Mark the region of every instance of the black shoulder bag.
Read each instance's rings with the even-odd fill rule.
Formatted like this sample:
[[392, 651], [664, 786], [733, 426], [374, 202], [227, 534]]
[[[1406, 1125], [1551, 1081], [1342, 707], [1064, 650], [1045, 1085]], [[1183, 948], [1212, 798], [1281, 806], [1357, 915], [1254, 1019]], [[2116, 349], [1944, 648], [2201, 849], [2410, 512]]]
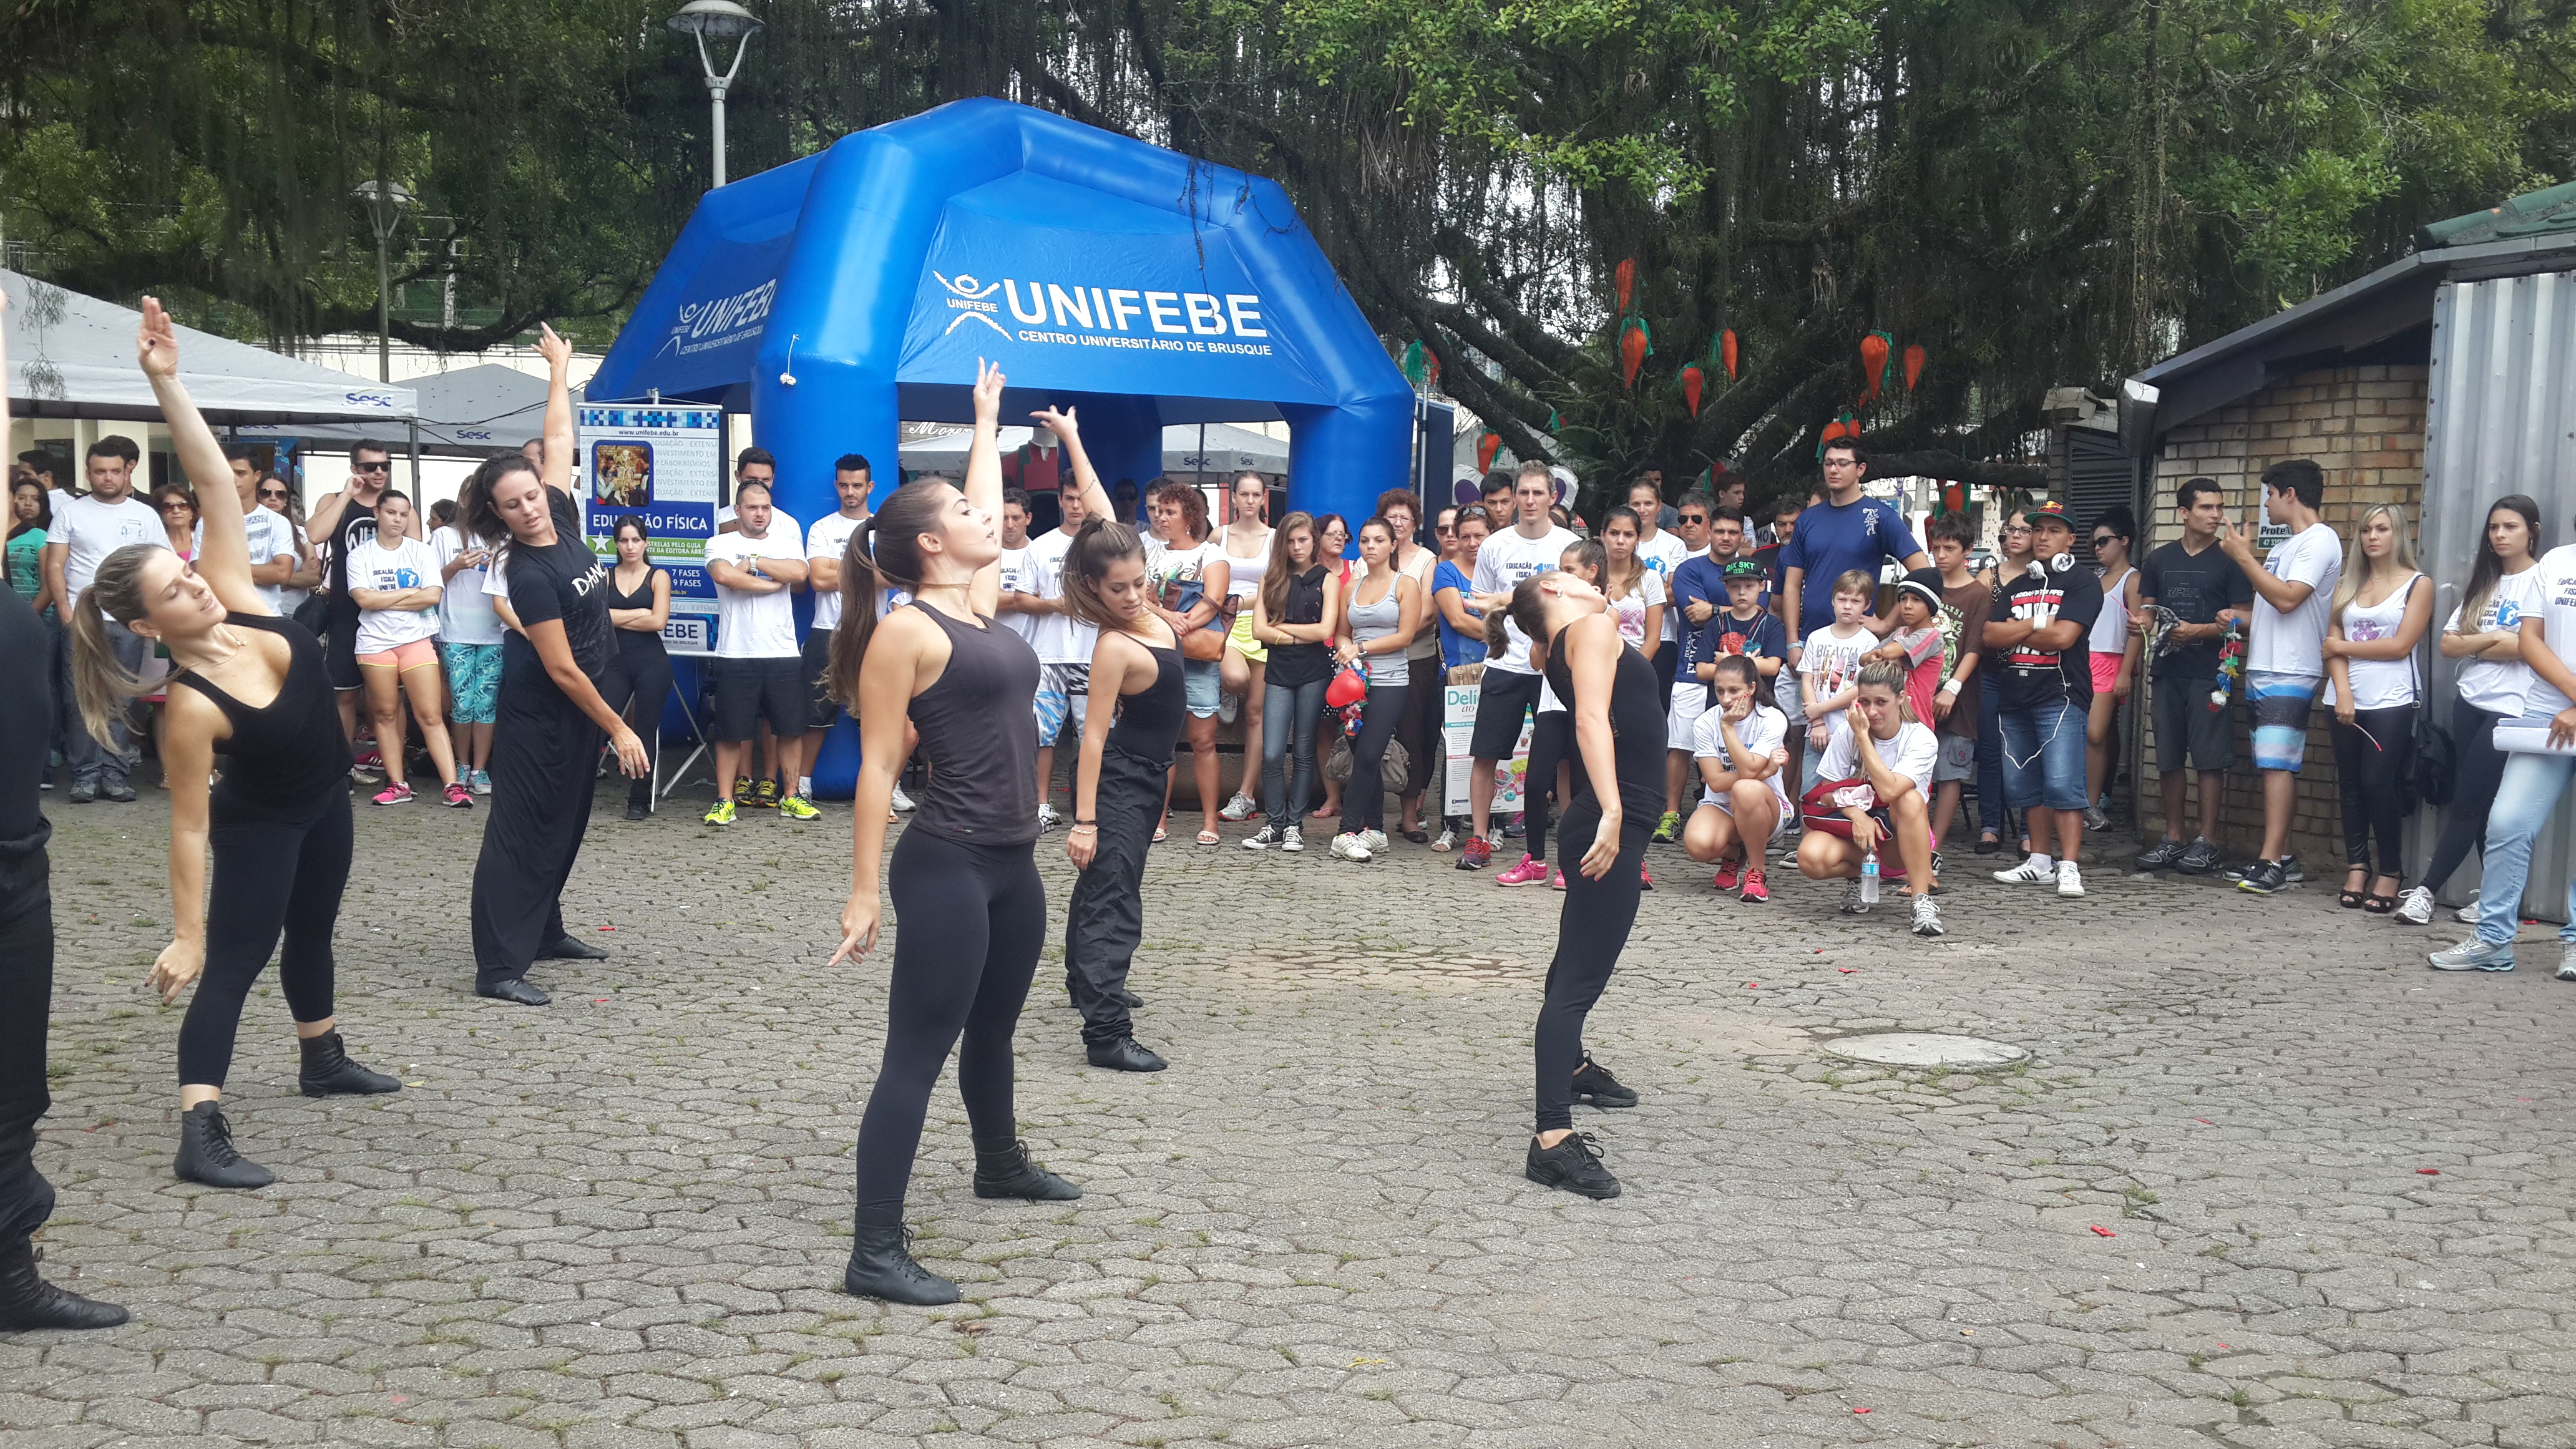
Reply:
[[2418, 714], [2414, 734], [2414, 752], [2407, 782], [2418, 804], [2446, 807], [2454, 797], [2456, 780], [2456, 746], [2449, 732], [2435, 722], [2436, 714], [2432, 697], [2431, 643], [2439, 630], [2428, 627], [2424, 638], [2425, 662], [2419, 673]]

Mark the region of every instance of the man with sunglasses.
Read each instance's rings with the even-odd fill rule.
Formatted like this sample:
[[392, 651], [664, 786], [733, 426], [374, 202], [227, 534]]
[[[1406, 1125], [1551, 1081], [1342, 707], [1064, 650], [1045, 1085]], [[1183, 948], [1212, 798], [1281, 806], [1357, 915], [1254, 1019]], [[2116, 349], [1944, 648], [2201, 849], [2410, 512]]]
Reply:
[[1677, 646], [1663, 682], [1668, 740], [1682, 740], [1683, 748], [1667, 751], [1666, 807], [1650, 839], [1665, 844], [1676, 838], [1680, 827], [1679, 805], [1686, 778], [1693, 769], [1690, 745], [1697, 722], [1710, 698], [1710, 686], [1697, 677], [1696, 664], [1711, 656], [1705, 630], [1728, 600], [1722, 569], [1726, 560], [1711, 553], [1711, 525], [1717, 511], [1712, 496], [1695, 490], [1678, 501], [1673, 532], [1687, 552], [1666, 580], [1669, 603], [1666, 613], [1675, 625]]
[[[225, 451], [243, 509], [248, 537], [252, 581], [269, 607], [282, 613], [281, 594], [295, 571], [298, 562], [291, 524], [281, 514], [260, 505], [263, 480], [248, 445], [228, 444]], [[278, 494], [282, 506], [284, 496], [281, 484]]]
[[[326, 547], [324, 585], [329, 595], [325, 657], [328, 675], [335, 690], [344, 732], [354, 742], [358, 725], [357, 702], [363, 684], [353, 647], [361, 613], [349, 590], [346, 565], [356, 549], [376, 540], [376, 508], [390, 484], [390, 452], [386, 444], [362, 440], [351, 448], [351, 474], [348, 485], [318, 502], [307, 523], [307, 540]], [[369, 762], [362, 756], [358, 763], [363, 768]]]

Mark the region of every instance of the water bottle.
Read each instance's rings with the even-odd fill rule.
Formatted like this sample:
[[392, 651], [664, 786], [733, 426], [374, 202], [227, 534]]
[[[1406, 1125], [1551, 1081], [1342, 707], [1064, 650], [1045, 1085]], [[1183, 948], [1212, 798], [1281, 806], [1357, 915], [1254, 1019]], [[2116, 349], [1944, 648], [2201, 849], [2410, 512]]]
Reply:
[[1860, 899], [1863, 904], [1875, 904], [1879, 901], [1881, 875], [1878, 854], [1874, 848], [1866, 853], [1860, 883]]

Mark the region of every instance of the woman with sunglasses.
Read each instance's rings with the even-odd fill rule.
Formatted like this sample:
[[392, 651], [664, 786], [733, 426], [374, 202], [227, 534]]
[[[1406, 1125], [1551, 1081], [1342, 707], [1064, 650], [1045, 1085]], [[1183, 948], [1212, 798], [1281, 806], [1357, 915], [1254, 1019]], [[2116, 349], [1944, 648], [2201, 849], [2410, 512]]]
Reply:
[[194, 493], [184, 484], [174, 482], [157, 485], [150, 493], [152, 507], [161, 520], [168, 540], [168, 546], [183, 562], [192, 559], [196, 551], [199, 510]]
[[2135, 523], [2126, 506], [2108, 508], [2093, 526], [2091, 540], [2104, 601], [2089, 638], [2093, 693], [2088, 713], [2086, 827], [2093, 831], [2108, 830], [2111, 818], [2101, 802], [2118, 744], [2120, 712], [2128, 702], [2137, 670], [2142, 643], [2130, 627], [2130, 619], [2139, 602], [2138, 572], [2130, 563]]

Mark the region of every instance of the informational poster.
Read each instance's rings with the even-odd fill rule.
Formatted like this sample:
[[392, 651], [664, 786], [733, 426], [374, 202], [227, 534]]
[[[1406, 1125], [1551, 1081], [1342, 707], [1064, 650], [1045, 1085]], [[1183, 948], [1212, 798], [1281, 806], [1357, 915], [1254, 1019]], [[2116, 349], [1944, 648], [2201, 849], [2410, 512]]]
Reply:
[[[1470, 815], [1469, 782], [1473, 767], [1471, 755], [1473, 728], [1481, 693], [1480, 684], [1443, 684], [1443, 732], [1446, 755], [1442, 814], [1462, 817]], [[1497, 761], [1491, 813], [1496, 820], [1522, 810], [1531, 736], [1531, 721], [1526, 715], [1510, 759]]]
[[671, 580], [672, 613], [664, 638], [676, 649], [703, 650], [710, 646], [710, 620], [717, 608], [714, 586], [703, 561], [706, 543], [713, 535], [723, 467], [719, 411], [714, 409], [609, 406], [577, 408], [577, 430], [587, 543], [604, 561], [615, 559], [613, 532], [623, 517], [640, 517], [648, 537], [647, 558], [665, 569]]

